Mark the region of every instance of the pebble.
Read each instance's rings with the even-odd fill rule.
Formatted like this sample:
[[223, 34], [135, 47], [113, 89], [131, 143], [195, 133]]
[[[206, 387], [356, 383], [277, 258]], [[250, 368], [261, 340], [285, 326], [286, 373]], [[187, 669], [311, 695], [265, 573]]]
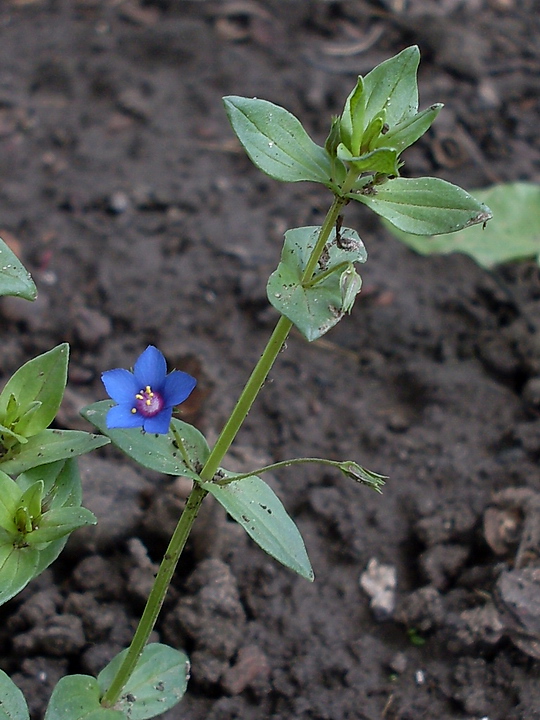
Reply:
[[380, 564], [376, 558], [372, 558], [369, 562], [366, 571], [360, 575], [360, 586], [370, 598], [370, 607], [377, 621], [383, 621], [391, 618], [395, 609], [396, 599], [397, 575], [396, 566]]
[[261, 677], [268, 678], [270, 671], [268, 661], [263, 652], [256, 645], [250, 645], [241, 648], [238, 652], [235, 664], [226, 670], [221, 679], [221, 686], [225, 692], [231, 695], [237, 695], [244, 691], [253, 681]]
[[402, 652], [397, 652], [391, 659], [388, 665], [390, 669], [394, 672], [398, 674], [403, 674], [407, 668], [408, 662], [406, 654]]

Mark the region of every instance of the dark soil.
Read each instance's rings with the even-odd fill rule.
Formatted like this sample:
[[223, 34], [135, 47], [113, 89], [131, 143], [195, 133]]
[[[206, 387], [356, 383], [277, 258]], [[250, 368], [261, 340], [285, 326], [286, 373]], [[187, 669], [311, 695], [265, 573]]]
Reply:
[[[0, 233], [32, 271], [40, 292], [36, 304], [3, 300], [0, 363], [4, 378], [29, 358], [65, 340], [72, 344], [70, 382], [58, 426], [90, 429], [77, 415], [81, 406], [105, 396], [99, 377], [104, 369], [129, 366], [149, 342], [158, 345], [172, 365], [197, 375], [200, 384], [182, 416], [215, 438], [277, 319], [265, 298], [265, 281], [278, 262], [283, 232], [290, 227], [320, 223], [331, 199], [326, 191], [310, 184], [280, 185], [251, 167], [231, 133], [220, 100], [227, 94], [265, 97], [295, 112], [319, 143], [358, 75], [415, 41], [421, 48], [420, 92], [422, 108], [441, 100], [447, 105], [432, 131], [406, 154], [406, 174], [440, 176], [470, 189], [501, 181], [540, 180], [540, 5], [534, 0], [393, 0], [216, 2], [177, 0], [3, 0], [0, 6]], [[446, 719], [532, 720], [540, 717], [539, 665], [540, 480], [540, 277], [534, 263], [506, 266], [489, 275], [464, 256], [420, 258], [393, 239], [366, 210], [349, 206], [345, 222], [359, 231], [369, 251], [362, 293], [352, 315], [312, 346], [293, 334], [231, 452], [229, 467], [246, 468], [303, 454], [355, 460], [390, 477], [383, 496], [314, 467], [275, 474], [272, 483], [303, 533], [317, 579], [312, 585], [273, 563], [208, 501], [172, 588], [155, 637], [189, 651], [193, 666], [189, 691], [180, 705], [165, 714], [169, 720]], [[54, 683], [65, 673], [95, 673], [127, 642], [187, 489], [181, 480], [163, 479], [133, 467], [111, 448], [82, 460], [86, 502], [99, 515], [99, 528], [76, 532], [60, 560], [1, 610], [0, 664], [24, 690], [35, 718], [41, 718]], [[363, 587], [378, 562], [396, 570], [397, 588], [375, 612]]]

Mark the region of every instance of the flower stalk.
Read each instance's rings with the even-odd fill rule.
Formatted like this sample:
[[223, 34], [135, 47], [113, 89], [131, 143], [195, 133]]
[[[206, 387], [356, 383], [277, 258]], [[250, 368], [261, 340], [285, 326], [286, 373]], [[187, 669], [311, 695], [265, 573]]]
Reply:
[[[271, 337], [243, 390], [232, 413], [221, 432], [200, 474], [202, 481], [209, 481], [213, 478], [249, 412], [277, 357], [283, 346], [293, 325], [291, 321], [285, 317], [281, 316]], [[328, 239], [332, 230], [335, 226], [342, 209], [348, 202], [347, 198], [340, 196], [336, 196], [325, 218], [316, 244], [309, 259], [303, 274], [302, 281], [307, 283], [311, 280]], [[342, 190], [344, 196], [352, 184], [357, 174], [352, 172], [347, 177]]]
[[[139, 658], [153, 629], [163, 603], [177, 564], [207, 491], [195, 484], [169, 544], [135, 634], [123, 663], [101, 702], [103, 707], [112, 707], [117, 701], [122, 691], [135, 669]], [[293, 324], [289, 319], [281, 316], [261, 356], [199, 475], [202, 481], [212, 481], [225, 455], [238, 433], [288, 336]], [[316, 244], [307, 263], [303, 276], [303, 282], [309, 282], [314, 273], [321, 255], [343, 207], [349, 201], [344, 197], [336, 196], [325, 218]], [[314, 459], [307, 459], [303, 462], [314, 462]], [[276, 465], [293, 464], [290, 461]], [[331, 462], [327, 460], [326, 464], [337, 465]]]
[[100, 702], [103, 707], [113, 707], [118, 700], [122, 691], [135, 669], [140, 656], [154, 627], [165, 598], [178, 562], [207, 491], [195, 482], [179, 521], [168, 546], [156, 577], [146, 605], [130, 646], [122, 664], [111, 684]]

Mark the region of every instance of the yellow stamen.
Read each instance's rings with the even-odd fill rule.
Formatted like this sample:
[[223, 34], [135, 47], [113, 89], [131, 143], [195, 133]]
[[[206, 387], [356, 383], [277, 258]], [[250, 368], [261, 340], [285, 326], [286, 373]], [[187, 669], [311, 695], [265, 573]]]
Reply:
[[145, 399], [144, 398], [142, 394], [136, 394], [136, 399], [141, 400]]
[[132, 408], [131, 411], [132, 414], [135, 414], [137, 412], [136, 408]]
[[146, 405], [149, 406], [151, 405], [151, 400], [149, 399], [146, 400]]
[[152, 393], [151, 388], [148, 384], [146, 387], [146, 393], [151, 395]]

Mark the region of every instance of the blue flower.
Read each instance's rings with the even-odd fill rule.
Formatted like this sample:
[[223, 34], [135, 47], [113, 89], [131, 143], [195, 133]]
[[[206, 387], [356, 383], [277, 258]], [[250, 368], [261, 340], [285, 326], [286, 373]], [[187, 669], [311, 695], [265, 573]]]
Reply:
[[185, 401], [196, 385], [196, 380], [188, 374], [180, 371], [173, 371], [167, 375], [166, 361], [162, 353], [155, 347], [151, 345], [139, 356], [134, 366], [133, 372], [120, 368], [107, 371], [102, 374], [102, 380], [108, 394], [117, 404], [108, 411], [106, 422], [109, 429], [142, 427], [144, 431], [150, 433], [167, 434], [169, 430], [173, 407]]

